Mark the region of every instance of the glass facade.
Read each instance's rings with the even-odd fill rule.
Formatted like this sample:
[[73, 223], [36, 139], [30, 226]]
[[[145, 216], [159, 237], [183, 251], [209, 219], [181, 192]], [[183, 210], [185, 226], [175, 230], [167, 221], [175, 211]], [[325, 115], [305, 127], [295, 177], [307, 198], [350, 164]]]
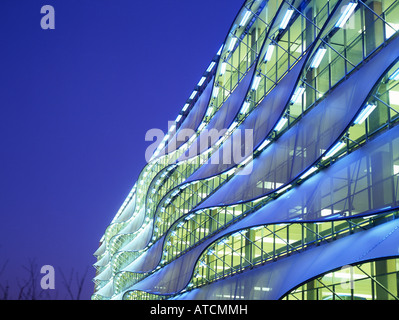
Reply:
[[[398, 247], [387, 244], [399, 238], [398, 214], [399, 178], [399, 128], [397, 124], [399, 108], [399, 0], [351, 1], [347, 0], [311, 1], [248, 0], [244, 2], [221, 47], [199, 81], [163, 140], [155, 150], [131, 191], [105, 232], [95, 253], [97, 260], [93, 299], [153, 300], [160, 299], [277, 299], [299, 300], [398, 299]], [[347, 256], [338, 252], [355, 240], [360, 253]], [[295, 273], [311, 261], [312, 266], [305, 275]], [[275, 280], [266, 282], [273, 272]]]
[[289, 293], [284, 298], [284, 300], [398, 300], [399, 292], [398, 293], [399, 273], [399, 262], [398, 258], [386, 259], [345, 266], [340, 269], [328, 273], [310, 281]]

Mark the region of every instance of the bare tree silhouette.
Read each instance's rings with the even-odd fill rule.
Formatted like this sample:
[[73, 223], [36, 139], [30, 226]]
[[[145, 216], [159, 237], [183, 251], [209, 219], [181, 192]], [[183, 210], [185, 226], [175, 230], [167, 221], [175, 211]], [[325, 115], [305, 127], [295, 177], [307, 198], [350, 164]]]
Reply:
[[21, 280], [17, 278], [17, 282], [19, 289], [18, 300], [33, 300], [44, 299], [49, 298], [49, 292], [45, 290], [39, 290], [39, 285], [37, 284], [41, 281], [39, 280], [40, 272], [39, 267], [35, 260], [36, 259], [29, 259], [28, 264], [22, 267], [27, 273], [27, 278]]
[[[14, 285], [10, 284], [11, 278], [0, 282], [0, 300], [33, 300], [56, 299], [61, 295], [65, 294], [65, 299], [80, 300], [87, 277], [89, 268], [87, 267], [81, 276], [80, 274], [72, 268], [69, 274], [69, 277], [66, 277], [64, 272], [59, 267], [57, 271], [62, 276], [62, 284], [66, 291], [60, 290], [46, 290], [41, 288], [40, 284], [40, 280], [42, 276], [39, 265], [36, 263], [35, 259], [29, 259], [26, 265], [21, 266], [25, 272], [21, 278], [15, 278]], [[8, 264], [8, 260], [0, 265], [0, 281]]]
[[[0, 289], [2, 293], [1, 297], [0, 298], [2, 300], [6, 300], [8, 299], [9, 287], [8, 281], [7, 280], [4, 286], [0, 282]], [[8, 263], [8, 260], [3, 263], [3, 264], [0, 268], [0, 279], [2, 275], [3, 274], [6, 267]]]
[[[72, 269], [70, 273], [69, 278], [67, 278], [60, 268], [60, 272], [62, 276], [64, 285], [69, 295], [72, 300], [80, 300], [80, 296], [82, 292], [83, 286], [84, 283], [87, 275], [88, 270], [87, 266], [85, 271], [81, 277], [79, 277], [79, 273], [74, 271], [74, 269]], [[73, 283], [75, 280], [76, 289], [73, 289]]]

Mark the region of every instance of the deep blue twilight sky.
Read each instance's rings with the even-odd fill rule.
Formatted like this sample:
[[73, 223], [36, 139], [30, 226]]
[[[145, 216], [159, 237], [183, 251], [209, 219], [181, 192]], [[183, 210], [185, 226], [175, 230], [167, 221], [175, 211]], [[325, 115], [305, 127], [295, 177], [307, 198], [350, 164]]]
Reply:
[[[102, 235], [132, 187], [145, 163], [145, 149], [151, 144], [144, 139], [146, 131], [152, 128], [167, 129], [167, 120], [174, 120], [222, 43], [234, 18], [244, 1], [240, 0], [164, 0], [144, 1], [122, 0], [2, 0], [0, 14], [1, 39], [0, 70], [0, 135], [1, 139], [0, 194], [0, 268], [8, 260], [4, 273], [0, 275], [0, 285], [8, 282], [11, 288], [18, 288], [15, 280], [25, 278], [27, 272], [22, 268], [33, 258], [39, 267], [47, 264], [55, 266], [55, 292], [52, 297], [67, 298], [60, 274], [61, 269], [66, 275], [73, 269], [82, 273], [88, 267], [89, 271], [81, 298], [89, 300], [93, 289], [94, 261], [93, 254]], [[55, 7], [55, 30], [41, 30], [41, 7], [47, 4]]]

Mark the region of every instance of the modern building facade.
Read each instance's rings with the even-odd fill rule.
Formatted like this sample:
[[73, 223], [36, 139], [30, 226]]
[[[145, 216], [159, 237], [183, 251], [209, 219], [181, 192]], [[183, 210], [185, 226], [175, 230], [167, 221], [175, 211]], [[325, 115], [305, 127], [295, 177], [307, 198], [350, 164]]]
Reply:
[[163, 139], [151, 156], [125, 201], [106, 230], [97, 252], [95, 287], [92, 299], [247, 299], [343, 300], [351, 299], [384, 300], [399, 299], [399, 87], [399, 0], [290, 0], [247, 0], [243, 4], [222, 45]]

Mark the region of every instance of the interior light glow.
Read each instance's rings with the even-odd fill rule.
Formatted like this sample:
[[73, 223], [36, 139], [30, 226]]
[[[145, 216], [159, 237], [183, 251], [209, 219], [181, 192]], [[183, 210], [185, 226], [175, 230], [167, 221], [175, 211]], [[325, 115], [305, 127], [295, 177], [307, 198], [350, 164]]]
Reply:
[[[356, 274], [355, 273], [351, 274], [349, 271], [348, 273], [342, 272], [333, 272], [328, 274], [327, 274], [323, 277], [331, 277], [347, 279], [362, 279], [366, 277], [364, 275]], [[349, 268], [348, 271], [350, 270]], [[343, 268], [342, 270], [344, 270]]]
[[399, 24], [395, 23], [389, 22], [389, 25], [386, 25], [385, 28], [385, 35], [387, 39], [393, 36], [399, 29]]
[[184, 225], [184, 222], [179, 222], [181, 223], [177, 224], [177, 226], [175, 227], [180, 228]]
[[233, 131], [235, 127], [236, 127], [238, 123], [237, 122], [233, 122], [229, 128], [228, 127], [228, 132], [229, 132]]
[[326, 48], [322, 47], [320, 47], [316, 53], [314, 57], [310, 66], [312, 68], [318, 68], [327, 50]]
[[259, 75], [257, 75], [254, 80], [251, 88], [252, 90], [256, 91], [258, 87], [261, 80], [261, 76]]
[[213, 108], [211, 107], [209, 107], [207, 111], [205, 116], [208, 117], [210, 116], [213, 111]]
[[288, 24], [290, 19], [294, 12], [294, 10], [290, 8], [291, 9], [288, 9], [279, 27], [280, 29], [284, 29], [286, 28]]
[[219, 88], [220, 87], [215, 87], [213, 91], [212, 97], [215, 98], [218, 96]]
[[182, 116], [183, 115], [179, 114], [176, 119], [175, 122], [177, 123], [181, 120]]
[[257, 148], [258, 151], [263, 150], [270, 142], [270, 140], [266, 140], [268, 139], [264, 140], [262, 144]]
[[206, 125], [206, 123], [202, 122], [204, 123], [200, 123], [202, 124], [198, 127], [198, 131], [202, 131], [202, 130]]
[[189, 106], [189, 104], [185, 104], [182, 110], [183, 112], [186, 111]]
[[224, 62], [221, 64], [220, 75], [223, 75], [226, 71], [227, 64], [228, 63]]
[[217, 53], [217, 54], [219, 57], [221, 53], [223, 48], [224, 44], [222, 44], [218, 52]]
[[284, 117], [282, 118], [281, 118], [279, 122], [277, 124], [274, 130], [276, 131], [280, 131], [286, 123], [288, 120], [288, 119]]
[[391, 88], [393, 89], [389, 90], [389, 93], [388, 93], [390, 105], [393, 105], [398, 106], [399, 104], [399, 91], [395, 91], [396, 88]]
[[166, 142], [165, 143], [166, 139], [165, 141], [160, 141], [162, 142], [158, 145], [157, 150], [158, 152], [165, 146]]
[[[339, 210], [334, 210], [326, 208], [327, 209], [322, 209], [321, 212], [321, 216], [326, 217], [324, 216], [329, 216], [335, 213], [340, 212]], [[340, 214], [336, 214], [338, 215], [334, 215], [336, 216], [340, 216]]]
[[323, 158], [323, 160], [327, 159], [331, 157], [339, 151], [345, 144], [345, 143], [341, 141], [337, 143]]
[[275, 45], [273, 44], [269, 44], [267, 51], [265, 55], [264, 60], [265, 62], [270, 61], [274, 51], [275, 47]]
[[156, 157], [160, 152], [159, 150], [156, 150], [156, 153], [155, 151], [152, 157]]
[[230, 235], [232, 237], [240, 237], [247, 232], [245, 231], [241, 232], [243, 231], [238, 231]]
[[232, 51], [234, 49], [237, 39], [236, 37], [235, 37], [231, 39], [228, 49], [228, 51]]
[[205, 71], [209, 72], [213, 69], [216, 64], [216, 62], [212, 61], [207, 70]]
[[206, 79], [206, 77], [202, 77], [198, 83], [198, 86], [202, 86]]
[[372, 112], [376, 107], [376, 105], [374, 104], [368, 104], [362, 111], [358, 116], [354, 122], [356, 124], [362, 124], [366, 119]]
[[241, 27], [246, 24], [251, 13], [251, 12], [247, 10], [244, 16], [239, 25]]
[[194, 90], [191, 95], [189, 99], [194, 99], [197, 94], [197, 92], [198, 91]]
[[300, 179], [304, 179], [319, 169], [316, 167], [312, 167], [300, 177]]
[[188, 142], [190, 143], [194, 141], [196, 139], [196, 135], [192, 135], [194, 136], [191, 136]]
[[169, 130], [169, 132], [173, 132], [175, 130], [176, 126], [174, 125], [172, 125]]
[[254, 159], [253, 158], [252, 156], [251, 156], [247, 158], [240, 164], [243, 166], [244, 166], [249, 162]]
[[290, 183], [288, 186], [287, 184], [287, 186], [282, 188], [282, 189], [276, 191], [277, 195], [278, 194], [283, 192], [292, 186]]
[[357, 3], [355, 2], [350, 2], [345, 8], [342, 14], [336, 24], [335, 27], [340, 28], [342, 28], [345, 24], [354, 11], [357, 5]]
[[391, 80], [395, 80], [395, 81], [399, 80], [399, 68], [388, 78]]
[[295, 104], [302, 95], [304, 93], [305, 89], [305, 87], [303, 86], [299, 86], [296, 90], [291, 100], [291, 103], [294, 104]]
[[245, 114], [247, 111], [250, 105], [250, 104], [247, 100], [245, 103], [244, 101], [242, 108], [240, 112], [241, 114]]
[[223, 142], [224, 138], [225, 137], [221, 137], [215, 144], [216, 148], [218, 146]]

